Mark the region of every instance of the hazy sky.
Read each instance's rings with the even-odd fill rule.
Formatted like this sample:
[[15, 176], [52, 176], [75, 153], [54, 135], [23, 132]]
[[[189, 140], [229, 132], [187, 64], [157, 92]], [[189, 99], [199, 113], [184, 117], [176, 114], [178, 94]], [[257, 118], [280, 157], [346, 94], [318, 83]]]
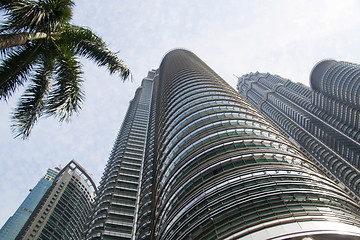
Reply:
[[[259, 0], [151, 0], [75, 0], [73, 23], [77, 25], [88, 26], [108, 43], [111, 50], [119, 51], [119, 55], [132, 71], [134, 81], [122, 83], [119, 77], [109, 76], [104, 68], [99, 68], [93, 63], [83, 59], [86, 99], [79, 117], [74, 117], [72, 122], [60, 124], [52, 118], [40, 120], [33, 130], [29, 140], [13, 139], [10, 127], [10, 115], [18, 99], [12, 99], [7, 103], [0, 101], [0, 228], [15, 211], [48, 168], [65, 165], [72, 159], [78, 161], [94, 178], [95, 182], [99, 182], [113, 144], [130, 101], [148, 70], [158, 68], [163, 56], [169, 51], [175, 48], [184, 48], [193, 52], [218, 73], [218, 74], [235, 88], [237, 79], [233, 75], [239, 76], [251, 72], [269, 72], [308, 85], [308, 76], [313, 66], [319, 61], [326, 58], [360, 63], [360, 1], [354, 0], [331, 1], [327, 0], [290, 1], [286, 0], [263, 1]], [[23, 91], [19, 89], [18, 96]]]

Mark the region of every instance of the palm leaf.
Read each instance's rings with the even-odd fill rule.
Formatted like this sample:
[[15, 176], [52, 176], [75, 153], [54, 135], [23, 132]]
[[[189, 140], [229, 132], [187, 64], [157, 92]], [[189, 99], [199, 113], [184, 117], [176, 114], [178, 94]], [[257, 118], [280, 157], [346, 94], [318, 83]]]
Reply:
[[33, 67], [36, 63], [38, 58], [41, 51], [40, 47], [42, 43], [42, 40], [37, 43], [30, 43], [22, 47], [18, 47], [12, 51], [7, 54], [7, 59], [3, 60], [0, 66], [0, 99], [6, 99], [11, 96], [14, 91], [26, 81]]
[[3, 24], [1, 30], [2, 32], [7, 31], [11, 31], [17, 33], [24, 31], [28, 31], [30, 32], [35, 30], [44, 17], [44, 14], [38, 3], [34, 1], [28, 1], [14, 1], [13, 3], [7, 4], [6, 11], [7, 9], [6, 15], [5, 13], [6, 20]]
[[43, 62], [42, 66], [36, 70], [36, 73], [33, 78], [32, 82], [26, 90], [20, 99], [18, 106], [15, 110], [12, 117], [13, 123], [12, 127], [16, 137], [22, 136], [23, 139], [26, 139], [29, 135], [32, 129], [39, 117], [43, 114], [45, 105], [45, 101], [49, 91], [50, 83], [49, 78], [51, 77], [53, 65], [47, 57], [47, 60]]
[[83, 81], [81, 77], [82, 72], [81, 71], [80, 65], [76, 58], [72, 55], [68, 54], [66, 56], [63, 52], [62, 56], [56, 61], [55, 70], [56, 77], [55, 78], [55, 83], [52, 90], [49, 95], [49, 99], [46, 104], [46, 113], [50, 115], [55, 115], [59, 117], [60, 121], [67, 120], [71, 117], [73, 113], [77, 113], [80, 108], [81, 110], [81, 105], [84, 99], [84, 93], [81, 89], [81, 84]]
[[[1, 47], [0, 56], [1, 61], [0, 68], [0, 100], [9, 98], [16, 89], [28, 80], [32, 80], [19, 102], [18, 106], [13, 114], [13, 128], [17, 136], [28, 137], [36, 121], [43, 115], [54, 115], [62, 121], [67, 120], [81, 109], [81, 105], [84, 99], [84, 94], [81, 88], [82, 81], [80, 65], [77, 57], [82, 56], [94, 61], [100, 66], [106, 66], [110, 74], [119, 73], [123, 80], [129, 77], [130, 71], [118, 57], [116, 53], [111, 52], [101, 38], [97, 36], [89, 29], [76, 26], [70, 24], [74, 4], [73, 0], [0, 0], [0, 10], [5, 11], [5, 22], [0, 28], [0, 33], [4, 43]], [[54, 84], [50, 81], [53, 73], [55, 78]], [[27, 38], [18, 39], [27, 33]]]
[[74, 6], [74, 2], [71, 0], [50, 0], [36, 1], [24, 0], [22, 1], [14, 1], [10, 3], [6, 0], [1, 6], [6, 12], [5, 16], [6, 20], [2, 26], [0, 31], [4, 32], [11, 31], [17, 33], [25, 31], [32, 32], [45, 32], [54, 31], [59, 25], [64, 24], [70, 20], [72, 16], [71, 8]]
[[22, 2], [24, 1], [22, 0], [1, 0], [0, 3], [0, 10], [10, 11], [11, 9], [11, 5], [15, 3]]
[[129, 69], [125, 65], [122, 60], [119, 59], [116, 54], [112, 52], [107, 48], [105, 43], [101, 38], [97, 36], [89, 29], [72, 25], [68, 25], [61, 34], [59, 38], [59, 44], [65, 44], [72, 47], [72, 51], [77, 55], [85, 57], [96, 62], [100, 66], [106, 66], [110, 73], [110, 74], [119, 73], [123, 80], [127, 79], [129, 77], [130, 73]]
[[39, 2], [41, 3], [43, 9], [45, 9], [47, 18], [46, 21], [47, 24], [50, 24], [49, 28], [53, 30], [57, 29], [57, 26], [66, 24], [71, 20], [72, 16], [72, 9], [75, 5], [74, 1], [72, 0], [44, 0]]

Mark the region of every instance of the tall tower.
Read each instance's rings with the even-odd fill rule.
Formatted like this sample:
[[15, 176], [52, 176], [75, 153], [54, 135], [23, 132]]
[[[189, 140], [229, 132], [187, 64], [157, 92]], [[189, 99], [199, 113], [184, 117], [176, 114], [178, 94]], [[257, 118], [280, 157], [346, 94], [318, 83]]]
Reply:
[[59, 172], [50, 187], [44, 195], [27, 221], [17, 236], [16, 240], [54, 239], [69, 240], [82, 239], [86, 222], [91, 209], [91, 204], [96, 191], [96, 187], [93, 181], [89, 175], [76, 161], [72, 160]]
[[52, 184], [58, 172], [52, 169], [48, 169], [46, 175], [42, 178], [40, 180], [34, 188], [30, 190], [30, 192], [26, 198], [19, 207], [14, 214], [14, 215], [9, 218], [0, 231], [0, 239], [5, 240], [13, 240], [18, 234], [34, 210], [46, 192]]
[[256, 73], [247, 74], [239, 78], [238, 87], [239, 92], [276, 125], [280, 129], [302, 148], [319, 166], [360, 203], [360, 110], [359, 106], [360, 92], [360, 65], [330, 60], [320, 61], [313, 69], [310, 78], [312, 89], [298, 83], [294, 83], [287, 79], [268, 74]]
[[144, 166], [143, 162], [150, 113], [150, 109], [153, 89], [153, 80], [156, 75], [156, 71], [154, 70], [149, 72], [147, 77], [142, 82], [141, 87], [137, 89], [134, 99], [130, 103], [130, 105], [110, 156], [103, 175], [94, 204], [94, 209], [90, 218], [90, 227], [87, 232], [87, 238], [94, 239], [111, 239], [117, 237], [121, 239], [131, 239], [135, 234], [135, 230], [139, 200], [139, 187]]
[[323, 60], [316, 64], [311, 73], [310, 78], [310, 83], [313, 90], [320, 92], [324, 95], [340, 102], [349, 106], [353, 108], [360, 109], [360, 65], [352, 63], [340, 61], [330, 60]]
[[[153, 79], [146, 105], [138, 110], [137, 104], [146, 88], [137, 91], [135, 97], [130, 106], [107, 166], [91, 224], [88, 239], [164, 239], [304, 239], [309, 236], [315, 239], [360, 239], [360, 210], [355, 202], [331, 180], [296, 147], [251, 105], [194, 54], [185, 50], [173, 50], [165, 56]], [[132, 214], [127, 235], [114, 231], [122, 228], [114, 226], [110, 229], [109, 223], [122, 223], [126, 212], [119, 209], [116, 215], [111, 213], [113, 199], [119, 195], [112, 190], [105, 194], [107, 186], [117, 189], [121, 192], [124, 166], [122, 162], [127, 163], [126, 151], [131, 147], [126, 145], [130, 141], [131, 125], [141, 123], [142, 128], [140, 140], [142, 148], [137, 156], [141, 162], [133, 182], [138, 190], [132, 190], [134, 198], [129, 205]], [[146, 117], [136, 118], [138, 112], [144, 112], [145, 108]], [[118, 205], [129, 203], [118, 198]], [[101, 206], [106, 206], [103, 215]]]

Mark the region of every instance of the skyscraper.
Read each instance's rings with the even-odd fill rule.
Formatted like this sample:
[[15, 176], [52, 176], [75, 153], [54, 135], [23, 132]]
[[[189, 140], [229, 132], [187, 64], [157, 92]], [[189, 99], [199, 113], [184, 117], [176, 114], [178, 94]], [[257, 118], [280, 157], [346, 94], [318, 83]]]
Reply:
[[[311, 87], [314, 91], [319, 92], [328, 97], [338, 102], [355, 109], [360, 111], [360, 65], [352, 63], [340, 61], [331, 60], [327, 59], [319, 62], [313, 69], [311, 73], [310, 80]], [[350, 117], [350, 114], [342, 114], [338, 114], [342, 116]], [[336, 105], [331, 107], [336, 108]], [[354, 123], [355, 125], [360, 123]], [[351, 122], [348, 124], [352, 125]]]
[[359, 126], [360, 112], [360, 65], [330, 60], [323, 60], [316, 65], [311, 72], [310, 81], [312, 89], [298, 83], [294, 83], [289, 80], [274, 75], [258, 73], [247, 74], [239, 78], [238, 91], [279, 128], [295, 142], [331, 177], [359, 202], [360, 196], [360, 130]]
[[5, 240], [13, 240], [18, 234], [32, 213], [39, 202], [51, 185], [55, 178], [58, 172], [52, 169], [48, 169], [46, 175], [42, 178], [40, 180], [34, 188], [30, 190], [30, 192], [26, 198], [19, 207], [14, 214], [14, 215], [9, 218], [0, 231], [0, 239]]
[[147, 136], [153, 85], [153, 80], [156, 75], [156, 71], [150, 71], [148, 75], [142, 82], [142, 86], [136, 90], [134, 99], [131, 102], [120, 131], [116, 140], [100, 184], [95, 201], [95, 206], [91, 218], [90, 227], [87, 234], [88, 238], [95, 239], [111, 239], [117, 237], [120, 239], [129, 239], [135, 235], [135, 230], [136, 220], [138, 216], [139, 192], [141, 177], [144, 166], [143, 162], [145, 145]]
[[310, 236], [314, 239], [360, 239], [360, 210], [355, 202], [311, 161], [251, 105], [194, 54], [185, 50], [173, 50], [165, 56], [158, 70], [149, 72], [131, 103], [105, 170], [86, 239], [276, 239], [303, 239]]
[[89, 175], [76, 161], [72, 160], [59, 172], [50, 187], [44, 195], [27, 221], [15, 239], [21, 240], [24, 239], [28, 240], [35, 239], [54, 239], [69, 240], [82, 239], [85, 225], [87, 221], [88, 214], [90, 213], [92, 200], [96, 191], [96, 187], [93, 181]]

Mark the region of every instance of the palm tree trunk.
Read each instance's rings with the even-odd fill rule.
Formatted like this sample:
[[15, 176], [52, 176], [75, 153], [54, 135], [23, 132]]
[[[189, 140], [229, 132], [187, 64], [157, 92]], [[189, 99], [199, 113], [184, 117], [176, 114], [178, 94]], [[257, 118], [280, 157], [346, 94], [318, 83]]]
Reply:
[[23, 45], [32, 40], [43, 38], [44, 38], [48, 35], [44, 33], [29, 33], [23, 32], [25, 33], [9, 34], [0, 34], [0, 50], [2, 50], [6, 48]]
[[27, 33], [21, 33], [17, 34], [1, 34], [0, 37], [0, 50], [11, 47], [22, 45], [26, 44], [29, 40], [29, 34]]

